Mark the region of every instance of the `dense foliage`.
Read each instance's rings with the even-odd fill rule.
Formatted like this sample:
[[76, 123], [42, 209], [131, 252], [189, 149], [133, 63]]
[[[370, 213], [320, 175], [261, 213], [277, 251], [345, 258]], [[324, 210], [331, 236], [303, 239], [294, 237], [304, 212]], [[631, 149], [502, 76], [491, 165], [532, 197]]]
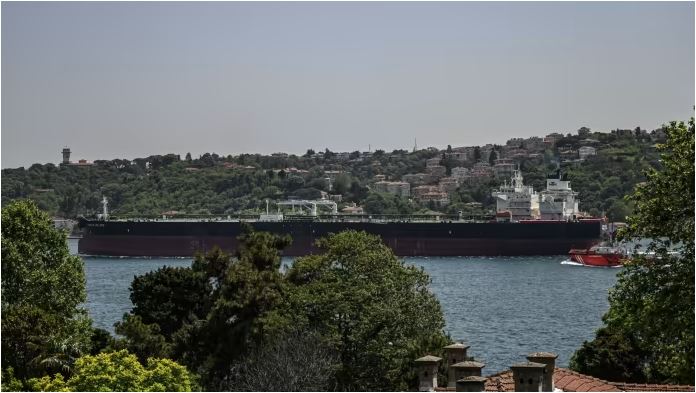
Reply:
[[289, 316], [294, 326], [304, 326], [319, 333], [335, 346], [340, 358], [340, 365], [336, 373], [336, 382], [339, 390], [349, 391], [407, 390], [410, 386], [414, 359], [429, 351], [437, 350], [448, 343], [443, 333], [444, 320], [438, 299], [429, 291], [430, 278], [422, 269], [406, 265], [394, 256], [391, 250], [376, 236], [364, 232], [346, 231], [328, 237], [319, 243], [324, 253], [298, 258], [288, 272], [287, 277], [292, 286], [289, 295]]
[[444, 321], [438, 301], [428, 290], [429, 278], [422, 270], [404, 265], [378, 237], [356, 232], [344, 232], [320, 241], [323, 253], [298, 259], [285, 273], [281, 268], [280, 251], [289, 244], [290, 239], [248, 229], [240, 239], [241, 245], [234, 257], [216, 249], [205, 255], [198, 255], [189, 268], [163, 268], [136, 278], [130, 288], [134, 308], [117, 326], [117, 332], [123, 336], [116, 345], [121, 345], [142, 359], [165, 356], [185, 365], [199, 374], [204, 388], [212, 390], [317, 390], [398, 390], [416, 386], [411, 361], [423, 353], [439, 349], [448, 343], [443, 333]]
[[628, 227], [623, 237], [629, 239], [652, 239], [646, 254], [632, 257], [630, 262], [619, 275], [619, 280], [610, 293], [610, 309], [604, 317], [605, 326], [597, 334], [595, 340], [583, 344], [571, 360], [571, 367], [581, 372], [610, 379], [636, 381], [661, 381], [690, 384], [694, 378], [694, 126], [693, 118], [689, 123], [671, 123], [667, 130], [667, 143], [659, 147], [661, 152], [662, 170], [649, 170], [646, 183], [639, 184], [630, 199], [635, 205], [635, 211], [628, 221]]
[[13, 375], [20, 380], [50, 372], [69, 373], [75, 359], [91, 349], [92, 324], [81, 305], [86, 300], [85, 281], [82, 259], [69, 254], [65, 233], [55, 229], [50, 218], [31, 201], [16, 201], [2, 209], [2, 369], [11, 367]]
[[168, 356], [182, 362], [201, 375], [204, 386], [215, 387], [226, 377], [231, 364], [247, 353], [252, 344], [258, 342], [263, 337], [270, 314], [282, 300], [283, 280], [280, 270], [280, 250], [289, 244], [289, 238], [258, 232], [247, 232], [240, 238], [241, 245], [234, 258], [216, 248], [207, 255], [198, 255], [189, 268], [175, 268], [165, 267], [135, 278], [131, 286], [131, 299], [135, 307], [116, 327], [116, 332], [125, 337], [119, 342], [142, 360], [154, 356]]
[[53, 377], [45, 376], [40, 379], [36, 378], [29, 381], [31, 389], [37, 391], [83, 391], [112, 392], [161, 391], [186, 392], [196, 390], [195, 379], [184, 367], [169, 359], [161, 359], [149, 358], [144, 367], [133, 354], [123, 351], [103, 353], [94, 356], [88, 355], [76, 360], [75, 369], [70, 378], [66, 380], [63, 376], [59, 374]]
[[52, 220], [31, 201], [15, 201], [4, 207], [2, 213], [2, 390], [85, 391], [176, 391], [191, 390], [193, 380], [185, 368], [168, 359], [142, 359], [148, 368], [143, 367], [134, 356], [125, 351], [111, 352], [114, 348], [126, 344], [114, 340], [109, 333], [101, 329], [92, 328], [91, 322], [82, 306], [86, 299], [85, 280], [82, 261], [79, 257], [70, 255], [65, 232], [55, 229]]
[[[265, 199], [275, 201], [294, 197], [302, 199], [318, 198], [322, 192], [342, 195], [341, 207], [354, 201], [371, 213], [408, 213], [431, 209], [453, 213], [472, 210], [471, 202], [481, 203], [484, 210], [494, 208], [494, 201], [489, 193], [507, 178], [468, 182], [450, 195], [450, 206], [421, 205], [414, 200], [375, 193], [370, 190], [377, 174], [385, 175], [387, 179], [400, 180], [404, 174], [424, 172], [427, 159], [443, 156], [446, 152], [431, 148], [410, 153], [400, 149], [389, 153], [378, 151], [367, 157], [357, 151], [342, 159], [328, 151], [319, 156], [312, 154], [300, 157], [293, 155], [256, 155], [222, 156], [207, 153], [196, 159], [170, 154], [133, 159], [99, 160], [90, 166], [35, 164], [28, 168], [2, 169], [2, 205], [19, 198], [33, 199], [41, 209], [57, 216], [72, 217], [100, 213], [102, 196], [108, 197], [112, 213], [122, 215], [157, 215], [174, 211], [187, 214], [220, 214], [257, 213], [265, 209]], [[610, 133], [594, 133], [582, 128], [583, 134], [566, 136], [535, 158], [514, 158], [514, 162], [521, 165], [525, 181], [539, 190], [545, 187], [545, 177], [559, 163], [566, 168], [575, 190], [580, 192], [580, 208], [596, 215], [607, 214], [610, 219], [623, 221], [633, 206], [622, 199], [637, 183], [644, 180], [643, 170], [660, 166], [653, 146], [660, 138], [658, 133], [647, 134], [639, 130], [620, 130]], [[577, 149], [585, 138], [595, 138], [597, 154], [582, 162], [562, 162], [562, 149]], [[460, 162], [444, 157], [440, 163], [445, 166], [448, 175], [455, 166], [473, 167], [474, 162]], [[499, 157], [503, 154], [494, 149], [494, 155]]]

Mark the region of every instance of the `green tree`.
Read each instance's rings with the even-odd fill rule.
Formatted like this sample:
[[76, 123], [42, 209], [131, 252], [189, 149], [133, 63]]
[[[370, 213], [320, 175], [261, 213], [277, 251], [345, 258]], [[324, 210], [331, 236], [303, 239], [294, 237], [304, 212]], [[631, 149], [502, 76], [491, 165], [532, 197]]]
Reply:
[[55, 229], [51, 220], [46, 213], [41, 212], [32, 201], [17, 201], [6, 206], [2, 211], [2, 368], [11, 366], [18, 378], [23, 379], [50, 371], [69, 372], [73, 359], [90, 350], [91, 323], [81, 305], [86, 299], [85, 282], [82, 259], [70, 255], [66, 239], [66, 233]]
[[494, 165], [495, 163], [495, 161], [498, 157], [498, 155], [496, 151], [495, 150], [491, 150], [489, 157], [489, 163], [490, 165]]
[[210, 307], [210, 300], [209, 295], [213, 290], [205, 272], [195, 270], [191, 268], [165, 266], [156, 270], [134, 278], [130, 287], [130, 298], [133, 304], [132, 314], [140, 317], [145, 324], [157, 324], [161, 333], [170, 340], [172, 335], [188, 320], [204, 318]]
[[136, 357], [124, 350], [116, 352], [102, 353], [94, 356], [90, 355], [84, 356], [76, 361], [74, 374], [66, 381], [61, 374], [54, 377], [47, 376], [30, 380], [29, 384], [34, 390], [43, 391], [190, 391], [196, 388], [195, 377], [184, 367], [169, 359], [148, 358], [146, 368], [140, 363]]
[[298, 258], [288, 272], [286, 277], [293, 287], [289, 291], [286, 314], [294, 326], [317, 332], [336, 348], [341, 363], [335, 375], [337, 388], [341, 390], [403, 390], [414, 387], [412, 360], [447, 343], [443, 333], [444, 321], [438, 300], [428, 289], [430, 279], [422, 269], [406, 265], [394, 256], [393, 252], [377, 237], [364, 232], [346, 231], [321, 240], [317, 243], [324, 251], [320, 254]]
[[236, 259], [229, 264], [219, 285], [215, 299], [201, 331], [207, 339], [201, 355], [205, 358], [207, 381], [216, 384], [225, 374], [230, 363], [244, 354], [252, 344], [262, 339], [267, 331], [275, 322], [274, 311], [283, 299], [283, 277], [280, 271], [280, 251], [290, 244], [290, 236], [279, 236], [263, 232], [248, 232], [240, 237], [240, 246], [236, 253]]
[[268, 335], [267, 331], [276, 329], [282, 322], [273, 312], [282, 301], [284, 283], [280, 268], [280, 251], [289, 244], [290, 238], [252, 231], [246, 227], [244, 234], [239, 237], [240, 245], [234, 257], [216, 248], [205, 255], [197, 255], [190, 268], [163, 268], [134, 279], [131, 289], [131, 298], [134, 304], [133, 313], [125, 315], [123, 321], [117, 324], [116, 331], [125, 337], [117, 344], [135, 353], [141, 360], [154, 356], [169, 356], [199, 373], [206, 387], [216, 389], [227, 374], [231, 364], [247, 353], [249, 349]]
[[115, 323], [115, 332], [124, 338], [118, 340], [113, 347], [124, 347], [130, 352], [136, 355], [141, 362], [145, 362], [149, 357], [168, 357], [171, 350], [171, 345], [160, 331], [160, 326], [156, 323], [145, 324], [139, 315], [124, 314], [123, 321]]
[[625, 222], [626, 218], [630, 213], [630, 204], [625, 201], [620, 199], [612, 201], [613, 202], [607, 211], [607, 216], [610, 221], [615, 222]]
[[647, 380], [643, 368], [644, 363], [648, 360], [648, 354], [639, 348], [636, 335], [630, 332], [612, 331], [604, 326], [597, 331], [595, 339], [590, 342], [585, 342], [571, 360], [571, 368], [582, 373], [611, 381], [634, 382], [641, 382]]
[[[666, 130], [667, 143], [658, 147], [661, 152], [662, 170], [650, 169], [647, 174], [647, 181], [638, 185], [629, 199], [635, 204], [633, 215], [628, 218], [628, 228], [621, 236], [625, 239], [652, 239], [646, 256], [634, 255], [619, 276], [617, 284], [609, 293], [610, 309], [603, 319], [609, 333], [631, 338], [614, 340], [631, 344], [626, 351], [645, 355], [635, 370], [631, 370], [631, 375], [643, 375], [646, 381], [692, 383], [694, 379], [694, 148], [694, 118], [688, 124], [672, 122]], [[608, 340], [598, 336], [593, 342], [587, 343], [575, 353], [571, 365], [575, 370], [593, 372], [593, 365], [602, 363], [606, 372], [617, 374], [624, 373], [622, 363], [607, 361], [618, 357], [599, 359], [593, 349], [599, 346], [597, 340]]]

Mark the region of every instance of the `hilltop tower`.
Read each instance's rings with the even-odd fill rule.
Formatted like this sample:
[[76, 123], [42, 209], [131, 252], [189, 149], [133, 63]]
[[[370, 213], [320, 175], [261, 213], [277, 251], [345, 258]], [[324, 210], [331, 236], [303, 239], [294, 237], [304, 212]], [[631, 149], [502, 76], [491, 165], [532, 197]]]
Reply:
[[70, 163], [70, 156], [71, 152], [69, 148], [68, 147], [64, 147], [62, 151], [62, 156], [63, 158], [62, 163], [67, 165], [68, 164]]

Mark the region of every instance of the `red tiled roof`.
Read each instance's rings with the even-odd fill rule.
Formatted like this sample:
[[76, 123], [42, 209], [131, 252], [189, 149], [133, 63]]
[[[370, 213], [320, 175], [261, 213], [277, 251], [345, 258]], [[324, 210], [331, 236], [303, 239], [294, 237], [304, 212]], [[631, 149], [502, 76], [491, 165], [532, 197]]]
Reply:
[[695, 387], [690, 385], [680, 385], [658, 384], [648, 384], [628, 383], [610, 382], [611, 384], [616, 386], [623, 391], [632, 392], [654, 391], [673, 392], [682, 392], [695, 391]]
[[[571, 392], [586, 392], [593, 391], [616, 392], [621, 391], [619, 388], [603, 380], [585, 375], [563, 368], [556, 368], [554, 372], [554, 382], [555, 388]], [[510, 392], [514, 391], [514, 381], [512, 377], [512, 371], [508, 370], [500, 373], [489, 376], [485, 386], [485, 391], [500, 392]]]
[[[569, 392], [645, 392], [651, 391], [664, 392], [681, 392], [694, 391], [694, 386], [686, 385], [650, 384], [639, 384], [633, 383], [611, 382], [589, 376], [568, 369], [556, 367], [554, 373], [554, 388]], [[515, 388], [511, 370], [507, 370], [499, 373], [488, 376], [485, 385], [485, 392], [514, 392]], [[436, 388], [436, 391], [454, 391], [454, 388], [442, 388]]]

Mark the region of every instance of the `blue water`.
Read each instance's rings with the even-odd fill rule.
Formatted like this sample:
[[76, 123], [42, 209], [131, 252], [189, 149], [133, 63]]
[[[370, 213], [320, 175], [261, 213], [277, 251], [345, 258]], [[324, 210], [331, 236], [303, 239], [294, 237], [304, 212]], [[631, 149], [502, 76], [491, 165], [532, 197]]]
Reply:
[[[615, 284], [618, 269], [592, 268], [562, 264], [564, 256], [552, 257], [517, 257], [495, 258], [464, 257], [446, 258], [405, 258], [407, 263], [423, 267], [432, 279], [431, 290], [440, 300], [446, 321], [446, 329], [454, 339], [466, 341], [470, 346], [470, 355], [486, 364], [484, 375], [508, 369], [511, 364], [524, 360], [526, 353], [541, 351], [556, 352], [559, 356], [557, 365], [566, 367], [572, 354], [585, 340], [591, 339], [608, 307], [607, 290]], [[164, 266], [189, 266], [191, 259], [97, 258], [85, 258], [88, 299], [87, 306], [96, 326], [113, 331], [113, 326], [131, 307], [128, 289], [133, 277]], [[76, 251], [77, 241], [70, 240], [71, 250]]]

